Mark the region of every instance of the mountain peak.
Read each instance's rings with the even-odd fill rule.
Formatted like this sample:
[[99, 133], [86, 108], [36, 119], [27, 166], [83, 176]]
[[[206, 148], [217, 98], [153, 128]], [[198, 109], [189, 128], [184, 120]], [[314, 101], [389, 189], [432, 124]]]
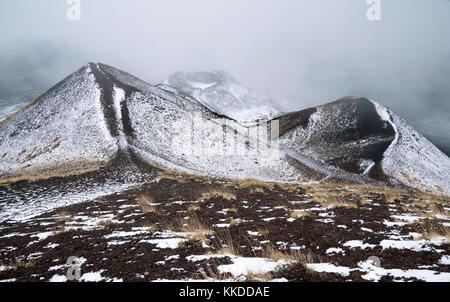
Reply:
[[173, 74], [162, 83], [164, 84], [173, 87], [191, 96], [216, 113], [227, 116], [239, 122], [253, 122], [257, 120], [268, 120], [279, 114], [281, 110], [276, 100], [256, 95], [237, 81], [225, 71], [219, 70], [209, 72], [178, 72]]

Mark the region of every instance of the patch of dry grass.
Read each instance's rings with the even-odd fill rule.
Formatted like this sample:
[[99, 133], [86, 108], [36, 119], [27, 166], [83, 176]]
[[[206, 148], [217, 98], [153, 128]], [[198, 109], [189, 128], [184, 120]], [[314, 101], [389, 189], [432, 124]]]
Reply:
[[228, 209], [223, 210], [227, 213], [237, 213], [238, 211], [238, 209], [236, 208], [232, 208]]
[[212, 244], [217, 253], [222, 255], [229, 254], [233, 255], [238, 256], [240, 255], [239, 246], [239, 239], [241, 238], [233, 238], [230, 231], [229, 230], [225, 230], [225, 231], [218, 232], [215, 234], [215, 238], [212, 240]]
[[227, 274], [223, 274], [216, 271], [211, 267], [211, 266], [207, 265], [198, 269], [198, 271], [200, 275], [201, 276], [195, 275], [192, 276], [192, 279], [197, 280], [212, 280], [216, 281], [225, 280], [229, 280], [230, 278]]
[[298, 191], [301, 187], [302, 189], [302, 185], [297, 184], [281, 183], [277, 183], [276, 185], [283, 190], [291, 193], [294, 192]]
[[438, 219], [434, 218], [428, 218], [414, 224], [414, 228], [416, 229], [418, 233], [421, 233], [423, 238], [428, 240], [434, 237], [439, 236], [445, 237], [450, 240], [450, 228], [447, 227], [442, 224]]
[[10, 264], [4, 264], [0, 263], [0, 266], [3, 266], [5, 269], [6, 270], [22, 268], [31, 268], [35, 267], [36, 263], [29, 261], [27, 262], [20, 261]]
[[289, 216], [294, 219], [302, 219], [311, 215], [311, 213], [305, 210], [292, 210], [289, 212]]
[[36, 169], [30, 170], [25, 168], [21, 170], [13, 176], [5, 179], [0, 179], [0, 184], [11, 184], [17, 182], [27, 180], [25, 181], [36, 182], [42, 180], [46, 180], [51, 178], [60, 177], [74, 176], [96, 171], [106, 166], [106, 164], [101, 164], [94, 162], [90, 163], [82, 162], [70, 162], [72, 163], [67, 163], [63, 166], [60, 166], [56, 168], [50, 168]]
[[102, 220], [98, 222], [98, 225], [105, 227], [107, 227], [111, 225], [112, 224], [111, 220], [107, 219], [106, 220]]
[[260, 193], [264, 194], [265, 192], [264, 188], [260, 187], [252, 187], [252, 189], [251, 187], [249, 191], [250, 193], [251, 194]]
[[201, 209], [201, 207], [196, 205], [192, 205], [188, 207], [187, 210], [189, 212], [193, 212], [200, 211]]
[[271, 272], [263, 273], [255, 273], [250, 271], [249, 273], [248, 271], [246, 278], [246, 282], [266, 282], [271, 280], [274, 278]]
[[239, 219], [230, 218], [228, 221], [230, 225], [238, 225], [243, 222], [242, 221], [242, 220], [238, 218]]
[[237, 180], [237, 183], [241, 189], [251, 188], [254, 187], [267, 188], [269, 189], [273, 187], [275, 185], [272, 183], [266, 182], [254, 179], [243, 179], [241, 180]]
[[369, 199], [361, 198], [359, 201], [360, 205], [363, 206], [369, 206], [371, 205], [371, 201]]
[[148, 225], [145, 225], [143, 226], [147, 232], [151, 232], [160, 230], [160, 227], [156, 224], [152, 224]]
[[200, 197], [197, 199], [198, 201], [211, 200], [211, 199], [219, 197], [230, 200], [232, 199], [236, 199], [236, 195], [233, 191], [233, 190], [225, 188], [208, 188], [210, 189], [206, 189], [201, 192], [199, 192]]
[[383, 188], [382, 192], [380, 192], [385, 198], [385, 202], [388, 203], [393, 203], [397, 201], [401, 202], [402, 201], [403, 201], [404, 192], [401, 191], [393, 188], [391, 188], [385, 187], [387, 188]]
[[352, 208], [357, 207], [356, 201], [360, 200], [357, 193], [351, 190], [344, 186], [336, 185], [332, 186], [321, 184], [316, 185], [310, 185], [306, 186], [306, 193], [312, 197], [312, 201], [322, 206], [330, 209], [339, 208]]
[[310, 252], [304, 253], [297, 251], [286, 250], [282, 251], [278, 249], [272, 245], [269, 245], [264, 248], [262, 253], [263, 257], [271, 259], [275, 261], [284, 260], [291, 262], [301, 263], [305, 264], [308, 263], [321, 262], [321, 259], [314, 255]]
[[174, 227], [179, 231], [187, 234], [186, 237], [193, 240], [200, 240], [205, 242], [208, 241], [207, 236], [213, 234], [213, 231], [195, 214], [191, 213], [188, 219], [180, 218], [176, 219]]
[[58, 213], [55, 219], [55, 223], [58, 224], [65, 224], [67, 222], [71, 221], [74, 215], [68, 212], [60, 212], [62, 213]]
[[162, 174], [156, 177], [156, 181], [157, 183], [161, 181], [162, 180], [172, 180], [176, 181], [180, 183], [186, 183], [187, 180], [185, 176], [179, 175], [166, 174]]
[[327, 206], [328, 209], [344, 209], [357, 208], [357, 204], [355, 203], [329, 203]]
[[406, 203], [410, 202], [414, 203], [414, 207], [419, 208], [426, 208], [430, 209], [434, 212], [442, 212], [444, 204], [450, 206], [450, 202], [448, 197], [440, 195], [436, 195], [412, 189], [405, 189], [390, 187], [380, 187], [364, 184], [346, 184], [342, 183], [330, 184], [323, 184], [304, 185], [307, 195], [311, 196], [312, 201], [324, 206], [330, 207], [339, 207], [339, 204], [346, 208], [351, 208], [356, 207], [358, 200], [360, 205], [370, 205], [372, 200], [376, 198], [381, 198], [387, 203], [401, 202]]
[[141, 209], [144, 214], [151, 213], [158, 213], [157, 208], [153, 205], [155, 202], [154, 198], [151, 196], [147, 194], [143, 194], [138, 197], [137, 200], [136, 200], [139, 205]]
[[271, 232], [267, 229], [259, 228], [257, 228], [257, 232], [263, 237], [267, 237], [270, 233]]

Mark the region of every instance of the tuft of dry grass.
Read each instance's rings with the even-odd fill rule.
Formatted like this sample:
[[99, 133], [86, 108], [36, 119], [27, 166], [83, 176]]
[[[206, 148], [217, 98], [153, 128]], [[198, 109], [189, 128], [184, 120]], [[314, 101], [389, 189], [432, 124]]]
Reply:
[[194, 212], [199, 211], [201, 210], [200, 206], [194, 205], [190, 206], [187, 208], [188, 213], [189, 212]]
[[371, 205], [371, 201], [368, 199], [362, 198], [359, 202], [361, 206], [369, 206]]
[[238, 211], [238, 209], [236, 208], [232, 208], [228, 209], [223, 210], [227, 213], [237, 213]]
[[296, 184], [284, 183], [277, 183], [276, 185], [283, 190], [291, 193], [294, 192], [296, 192], [301, 188], [300, 185]]
[[197, 280], [212, 280], [217, 281], [222, 280], [228, 280], [230, 279], [228, 275], [229, 274], [225, 274], [219, 273], [220, 272], [213, 270], [212, 266], [207, 265], [198, 269], [199, 275], [195, 273], [192, 277], [192, 279]]
[[421, 233], [423, 238], [428, 240], [434, 237], [440, 236], [448, 238], [450, 241], [450, 228], [442, 224], [438, 219], [434, 218], [428, 218], [414, 224], [414, 228], [418, 231], [417, 232]]
[[303, 219], [303, 218], [311, 215], [310, 212], [309, 212], [305, 210], [291, 210], [289, 213], [290, 217], [294, 219]]
[[111, 225], [112, 224], [111, 220], [107, 219], [108, 220], [102, 220], [98, 222], [98, 225], [105, 227], [107, 227]]
[[260, 193], [264, 194], [265, 192], [264, 188], [260, 187], [255, 187], [250, 189], [250, 194], [253, 194]]
[[229, 220], [229, 224], [232, 225], [237, 225], [241, 223], [242, 221], [243, 220], [239, 219], [230, 218]]
[[216, 233], [214, 239], [212, 240], [212, 244], [217, 253], [222, 255], [229, 254], [238, 256], [240, 255], [239, 246], [239, 237], [236, 241], [229, 230], [224, 230], [226, 231], [218, 232]]
[[403, 201], [404, 192], [401, 191], [396, 189], [386, 187], [382, 190], [382, 194], [384, 195], [386, 203], [393, 203], [397, 201]]
[[246, 280], [244, 281], [249, 282], [266, 282], [271, 280], [274, 278], [271, 272], [263, 273], [255, 273], [250, 271], [250, 272], [247, 273]]
[[329, 209], [344, 209], [357, 208], [357, 204], [353, 203], [331, 203], [326, 207]]
[[175, 228], [181, 232], [186, 233], [186, 237], [189, 239], [194, 240], [208, 241], [207, 236], [212, 234], [214, 232], [196, 215], [192, 213], [191, 214], [188, 220], [182, 218], [178, 218], [175, 222]]
[[5, 267], [6, 270], [22, 268], [31, 268], [35, 267], [36, 263], [32, 262], [29, 261], [29, 262], [18, 261], [18, 262], [6, 265], [7, 264], [4, 264], [0, 263], [0, 267], [1, 266]]
[[264, 248], [262, 253], [263, 257], [271, 259], [275, 261], [284, 260], [292, 262], [305, 264], [308, 263], [323, 262], [319, 257], [314, 255], [310, 252], [304, 253], [297, 251], [286, 250], [282, 251], [278, 249], [272, 245], [269, 245]]
[[140, 195], [137, 199], [137, 202], [141, 208], [141, 209], [144, 214], [151, 213], [158, 213], [157, 209], [156, 208], [153, 204], [155, 202], [153, 197], [147, 194], [142, 194], [144, 195]]
[[150, 225], [146, 225], [142, 226], [146, 229], [145, 230], [149, 232], [157, 231], [161, 228], [156, 224], [152, 224]]
[[334, 184], [322, 183], [323, 184], [304, 185], [303, 187], [306, 191], [307, 195], [311, 196], [312, 201], [324, 206], [330, 207], [338, 207], [342, 204], [343, 208], [353, 208], [358, 205], [370, 205], [372, 200], [383, 198], [386, 203], [403, 202], [401, 203], [414, 202], [414, 208], [427, 208], [435, 212], [442, 212], [443, 208], [442, 205], [449, 205], [450, 203], [447, 196], [436, 195], [412, 189], [406, 189], [390, 187], [380, 187], [364, 184], [350, 184], [338, 183]]
[[270, 231], [267, 229], [258, 228], [257, 231], [262, 237], [267, 237], [269, 235]]
[[256, 187], [267, 188], [269, 189], [273, 187], [273, 183], [270, 183], [254, 179], [241, 179], [243, 180], [238, 180], [237, 183], [241, 189]]
[[236, 199], [236, 195], [231, 189], [223, 188], [209, 188], [200, 192], [200, 197], [196, 200], [200, 201], [209, 200], [219, 197], [230, 200], [232, 199]]
[[306, 186], [307, 194], [312, 196], [312, 201], [319, 204], [324, 207], [331, 209], [338, 208], [352, 208], [357, 207], [356, 202], [360, 199], [357, 193], [343, 186], [336, 185], [332, 187], [328, 185], [320, 184], [318, 185], [310, 185]]
[[55, 219], [55, 225], [52, 231], [55, 235], [66, 231], [66, 223], [67, 223], [73, 219], [73, 214], [66, 212], [62, 212], [58, 214], [57, 215]]
[[157, 183], [161, 181], [162, 180], [172, 180], [176, 181], [180, 183], [186, 183], [187, 180], [185, 176], [179, 175], [166, 174], [162, 174], [155, 178]]

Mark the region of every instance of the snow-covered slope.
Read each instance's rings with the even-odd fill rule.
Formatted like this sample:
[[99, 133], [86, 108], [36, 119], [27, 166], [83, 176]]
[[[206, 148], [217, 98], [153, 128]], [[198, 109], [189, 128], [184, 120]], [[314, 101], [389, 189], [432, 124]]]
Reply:
[[105, 122], [100, 100], [101, 92], [88, 64], [61, 82], [30, 104], [20, 112], [8, 118], [0, 124], [0, 177], [18, 177], [32, 174], [51, 173], [51, 167], [58, 167], [61, 172], [73, 173], [104, 164], [116, 153], [117, 147], [114, 140], [109, 132]]
[[335, 102], [289, 114], [280, 118], [281, 130], [281, 145], [284, 150], [291, 150], [324, 164], [340, 168], [346, 171], [365, 176], [394, 185], [400, 184], [426, 191], [450, 195], [450, 159], [409, 125], [395, 113], [381, 105], [365, 98], [351, 97], [346, 97]]
[[383, 106], [374, 102], [378, 112], [383, 119], [391, 124], [395, 132], [395, 137], [383, 155], [382, 167], [386, 174], [396, 179], [405, 185], [427, 191], [450, 194], [450, 158], [442, 152], [419, 133], [404, 120], [395, 113]]
[[[128, 146], [130, 151], [152, 164], [180, 171], [221, 177], [240, 178], [256, 178], [265, 180], [302, 181], [307, 181], [314, 177], [306, 177], [299, 169], [288, 162], [285, 156], [277, 156], [278, 150], [274, 147], [256, 140], [247, 142], [246, 134], [249, 130], [233, 120], [214, 112], [195, 99], [169, 86], [152, 86], [109, 66], [100, 65], [101, 70], [117, 85], [127, 87], [129, 92], [125, 102], [129, 117]], [[227, 134], [229, 137], [228, 142], [234, 145], [229, 147], [224, 141]], [[138, 88], [133, 90], [128, 87]], [[315, 175], [320, 178], [325, 176]]]
[[[0, 179], [37, 178], [58, 175], [73, 174], [107, 165], [112, 159], [121, 154], [137, 156], [151, 164], [177, 170], [221, 177], [256, 178], [267, 180], [308, 181], [298, 168], [293, 166], [283, 157], [272, 156], [277, 150], [265, 144], [246, 140], [245, 134], [248, 130], [230, 119], [216, 114], [194, 99], [168, 86], [160, 87], [150, 85], [126, 73], [105, 65], [90, 63], [63, 81], [29, 105], [25, 109], [1, 123], [0, 146]], [[237, 140], [245, 155], [237, 154], [240, 150], [224, 151], [222, 139], [224, 129], [228, 129], [233, 141]], [[195, 122], [195, 134], [190, 137], [188, 131], [192, 126]], [[266, 154], [261, 154], [262, 145], [267, 148]]]
[[[396, 114], [376, 103], [364, 98], [349, 97], [321, 106], [281, 115], [267, 122], [259, 121], [251, 125], [239, 122], [207, 104], [170, 85], [153, 86], [126, 73], [106, 65], [90, 63], [67, 78], [22, 110], [0, 124], [0, 180], [62, 175], [71, 175], [106, 166], [115, 173], [126, 171], [122, 167], [144, 161], [150, 166], [217, 177], [248, 178], [282, 182], [316, 182], [331, 178], [360, 183], [405, 185], [428, 191], [450, 195], [450, 159], [425, 139]], [[199, 74], [207, 78], [188, 78], [197, 81], [196, 87], [212, 88], [209, 74]], [[226, 92], [224, 99], [231, 106], [245, 107], [252, 102], [237, 104], [244, 98], [229, 99]], [[117, 166], [117, 158], [127, 159]], [[115, 162], [117, 169], [110, 168]]]
[[215, 112], [219, 114], [225, 115], [237, 121], [244, 122], [251, 122], [255, 120], [266, 120], [274, 117], [281, 112], [274, 99], [259, 97], [240, 84], [226, 72], [222, 71], [214, 71], [212, 72], [177, 72], [164, 81], [164, 84], [175, 88], [193, 97]]

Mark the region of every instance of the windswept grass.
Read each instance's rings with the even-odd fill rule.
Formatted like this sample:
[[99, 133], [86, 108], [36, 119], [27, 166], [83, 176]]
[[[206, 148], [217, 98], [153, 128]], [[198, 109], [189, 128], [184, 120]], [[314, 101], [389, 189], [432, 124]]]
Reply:
[[176, 181], [180, 183], [185, 183], [187, 180], [185, 176], [180, 175], [162, 174], [156, 177], [156, 182], [160, 182], [162, 180], [172, 180]]
[[66, 224], [64, 223], [68, 222], [73, 219], [73, 214], [66, 212], [61, 212], [56, 215], [55, 222], [57, 224]]
[[310, 212], [309, 212], [305, 210], [293, 210], [289, 212], [289, 216], [294, 219], [302, 219], [311, 215]]
[[442, 224], [438, 219], [434, 218], [428, 218], [414, 224], [414, 228], [418, 231], [417, 232], [421, 233], [423, 238], [428, 240], [434, 237], [440, 236], [445, 237], [450, 240], [450, 228]]
[[188, 207], [187, 210], [189, 212], [194, 212], [199, 211], [201, 210], [200, 206], [194, 205], [192, 205]]
[[137, 200], [136, 200], [139, 205], [141, 209], [144, 214], [151, 213], [158, 213], [157, 208], [153, 205], [155, 202], [154, 198], [148, 194], [143, 194], [138, 197]]
[[199, 192], [199, 196], [198, 201], [211, 200], [211, 199], [220, 197], [226, 199], [230, 200], [232, 199], [236, 199], [236, 195], [234, 191], [228, 188], [208, 188], [210, 189], [205, 189]]
[[213, 248], [217, 251], [217, 253], [225, 255], [225, 254], [229, 254], [237, 256], [241, 255], [240, 250], [240, 243], [239, 245], [240, 238], [233, 238], [230, 231], [228, 230], [224, 230], [226, 231], [216, 232], [215, 234], [215, 238], [211, 239]]
[[189, 219], [179, 218], [175, 220], [175, 224], [171, 227], [180, 232], [186, 233], [186, 237], [191, 240], [200, 240], [205, 242], [208, 241], [207, 236], [213, 234], [213, 232], [198, 216], [193, 213], [190, 214]]
[[272, 245], [267, 245], [263, 250], [262, 256], [271, 259], [275, 261], [284, 260], [294, 263], [300, 263], [304, 264], [309, 263], [322, 262], [321, 258], [317, 256], [312, 254], [311, 252], [305, 253], [299, 251], [293, 250], [286, 250], [282, 251], [278, 249]]

